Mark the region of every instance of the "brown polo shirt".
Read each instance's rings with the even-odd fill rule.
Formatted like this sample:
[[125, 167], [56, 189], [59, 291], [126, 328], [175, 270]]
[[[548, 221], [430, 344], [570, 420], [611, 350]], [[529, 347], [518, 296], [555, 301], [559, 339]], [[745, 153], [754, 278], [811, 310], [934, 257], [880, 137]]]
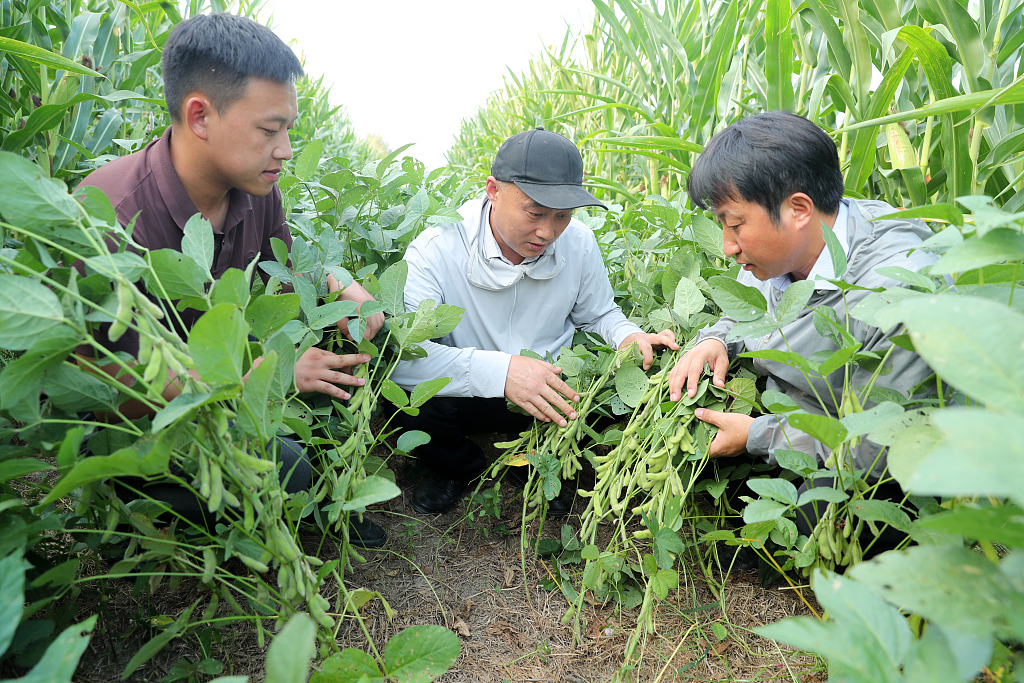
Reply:
[[[135, 218], [132, 236], [137, 243], [149, 250], [169, 248], [180, 251], [186, 222], [199, 211], [187, 193], [172, 163], [170, 151], [171, 131], [169, 126], [162, 136], [139, 151], [112, 161], [88, 175], [80, 185], [96, 186], [107, 195], [115, 209], [118, 220], [125, 227]], [[267, 196], [257, 197], [233, 188], [229, 194], [229, 206], [223, 230], [214, 229], [216, 243], [220, 243], [211, 270], [215, 280], [230, 268], [245, 269], [254, 259], [273, 260], [270, 238], [277, 237], [290, 247], [292, 240], [285, 222], [280, 192], [276, 186]], [[124, 351], [134, 356], [138, 354], [138, 335], [130, 329], [116, 342], [102, 341], [111, 351]], [[182, 339], [202, 313], [193, 309], [187, 309], [180, 313], [186, 328], [177, 330]]]

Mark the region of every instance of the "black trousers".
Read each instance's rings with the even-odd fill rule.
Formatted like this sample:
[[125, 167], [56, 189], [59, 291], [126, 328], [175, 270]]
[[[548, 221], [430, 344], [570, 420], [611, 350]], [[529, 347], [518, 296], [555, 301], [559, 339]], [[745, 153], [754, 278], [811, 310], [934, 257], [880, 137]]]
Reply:
[[[869, 558], [897, 547], [907, 538], [907, 534], [897, 529], [876, 522], [877, 527], [883, 528], [877, 538], [866, 524], [859, 538], [862, 547], [866, 549], [865, 558]], [[809, 536], [826, 510], [828, 503], [820, 500], [808, 502], [797, 508], [795, 522], [800, 534]], [[903, 500], [905, 494], [897, 483], [886, 483], [878, 486], [873, 496], [876, 500], [884, 500], [897, 503]], [[798, 490], [799, 494], [816, 487], [835, 487], [837, 477], [824, 476], [818, 478], [805, 480]]]
[[[216, 521], [209, 512], [205, 501], [188, 489], [170, 481], [161, 481], [149, 482], [143, 479], [134, 477], [122, 477], [114, 480], [115, 487], [122, 500], [134, 500], [142, 495], [164, 503], [175, 513], [190, 522], [212, 529]], [[285, 436], [277, 436], [267, 445], [267, 450], [276, 447], [280, 449], [278, 460], [280, 464], [279, 480], [286, 492], [290, 494], [309, 489], [312, 483], [312, 467], [307, 454], [298, 441]], [[185, 473], [175, 467], [174, 475], [186, 477]]]
[[439, 397], [435, 396], [422, 405], [418, 415], [411, 416], [400, 411], [396, 414], [394, 421], [403, 431], [418, 430], [427, 433], [431, 438], [430, 442], [416, 448], [413, 453], [420, 462], [440, 478], [468, 480], [480, 473], [487, 463], [482, 449], [467, 436], [492, 432], [517, 434], [528, 427], [533, 420], [531, 416], [510, 411], [505, 398]]

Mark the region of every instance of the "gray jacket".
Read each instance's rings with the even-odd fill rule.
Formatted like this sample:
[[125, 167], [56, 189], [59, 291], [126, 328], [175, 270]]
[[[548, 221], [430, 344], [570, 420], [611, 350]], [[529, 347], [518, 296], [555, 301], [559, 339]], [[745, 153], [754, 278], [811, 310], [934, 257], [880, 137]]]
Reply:
[[[891, 288], [902, 284], [875, 271], [882, 266], [899, 266], [915, 271], [936, 260], [919, 246], [934, 233], [920, 220], [869, 220], [896, 210], [881, 201], [847, 200], [850, 205], [847, 227], [848, 268], [841, 280], [866, 288]], [[716, 325], [701, 332], [698, 339], [715, 338], [725, 344], [731, 359], [741, 352], [771, 349], [796, 352], [808, 359], [817, 352], [838, 350], [838, 345], [815, 329], [813, 309], [824, 306], [833, 308], [841, 321], [847, 321], [850, 334], [862, 344], [861, 351], [877, 352], [882, 357], [891, 345], [890, 339], [897, 330], [882, 331], [846, 315], [871, 292], [859, 290], [816, 289], [803, 312], [796, 321], [765, 337], [726, 342], [726, 336], [736, 321], [724, 315]], [[784, 393], [809, 412], [837, 417], [843, 394], [844, 374], [842, 367], [825, 378], [812, 378], [811, 386], [798, 369], [776, 361], [754, 359], [757, 373], [768, 376], [766, 388]], [[831, 452], [825, 445], [789, 425], [783, 415], [763, 415], [755, 419], [748, 432], [747, 451], [753, 455], [764, 455], [768, 462], [775, 462], [775, 451], [789, 449], [805, 452], [824, 462]], [[874, 386], [892, 389], [905, 395], [933, 373], [927, 364], [915, 354], [898, 347], [888, 356], [886, 365], [891, 371], [878, 377]], [[877, 476], [885, 466], [880, 445], [862, 438], [852, 453], [856, 468], [871, 468]], [[737, 278], [740, 283], [758, 288], [767, 300], [769, 313], [774, 313], [784, 293], [767, 281], [760, 281], [742, 270]], [[852, 385], [860, 395], [873, 373], [853, 364]]]

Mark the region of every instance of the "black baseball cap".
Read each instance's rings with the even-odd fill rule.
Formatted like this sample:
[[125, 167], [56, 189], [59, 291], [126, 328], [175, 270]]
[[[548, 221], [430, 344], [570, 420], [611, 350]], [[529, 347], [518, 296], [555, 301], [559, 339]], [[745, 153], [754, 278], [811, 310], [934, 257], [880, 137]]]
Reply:
[[511, 136], [505, 141], [497, 152], [491, 168], [491, 175], [499, 181], [512, 182], [538, 205], [553, 209], [569, 209], [586, 206], [597, 206], [608, 208], [582, 187], [583, 167], [581, 155], [575, 145], [563, 136], [540, 127]]

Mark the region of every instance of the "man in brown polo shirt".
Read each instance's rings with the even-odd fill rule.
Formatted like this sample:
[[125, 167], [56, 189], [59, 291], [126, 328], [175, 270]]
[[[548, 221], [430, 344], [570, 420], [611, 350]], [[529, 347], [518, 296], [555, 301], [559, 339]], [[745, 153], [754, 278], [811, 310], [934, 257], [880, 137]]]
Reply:
[[[249, 19], [227, 14], [197, 15], [176, 26], [168, 38], [162, 57], [165, 98], [173, 123], [162, 136], [139, 151], [115, 160], [90, 174], [81, 184], [98, 187], [110, 198], [120, 222], [126, 226], [134, 219], [133, 240], [149, 250], [169, 248], [180, 251], [186, 222], [198, 212], [212, 224], [215, 248], [212, 276], [218, 278], [231, 268], [245, 269], [254, 259], [268, 260], [273, 236], [291, 246], [277, 181], [284, 162], [293, 156], [288, 134], [298, 114], [294, 79], [302, 75], [301, 64], [289, 48], [269, 29]], [[313, 347], [301, 355], [295, 364], [295, 385], [299, 392], [322, 392], [344, 401], [351, 396], [342, 386], [359, 386], [365, 382], [345, 371], [370, 359], [364, 354], [338, 355]], [[289, 492], [308, 488], [311, 480], [309, 461], [293, 441], [282, 446], [282, 478]], [[352, 540], [374, 548], [384, 543], [384, 530], [369, 521], [352, 523]], [[332, 293], [341, 289], [340, 298], [360, 304], [373, 298], [356, 281], [344, 288], [329, 274], [328, 287]], [[138, 355], [139, 335], [130, 329], [115, 342], [101, 340], [109, 349]], [[176, 330], [183, 338], [202, 313], [188, 308], [180, 314], [185, 328]], [[368, 318], [364, 335], [371, 339], [384, 322], [382, 313]], [[163, 395], [167, 401], [181, 393], [173, 375], [169, 375]], [[139, 402], [121, 407], [128, 417], [143, 416], [148, 410]], [[172, 507], [189, 508], [197, 503], [186, 496], [173, 496]]]

